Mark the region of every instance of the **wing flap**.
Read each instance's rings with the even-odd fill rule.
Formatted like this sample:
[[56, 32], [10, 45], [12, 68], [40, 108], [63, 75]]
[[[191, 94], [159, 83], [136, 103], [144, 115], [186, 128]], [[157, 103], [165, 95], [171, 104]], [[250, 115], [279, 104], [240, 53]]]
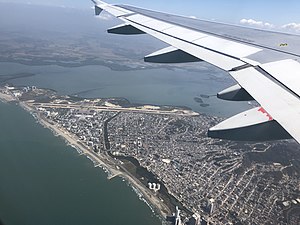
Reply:
[[299, 98], [278, 84], [274, 82], [259, 72], [259, 71], [252, 67], [250, 67], [242, 70], [230, 72], [233, 77], [259, 104], [263, 106], [266, 111], [292, 136], [296, 141], [300, 143], [300, 103]]
[[163, 31], [171, 28], [174, 26], [172, 24], [157, 20], [151, 19], [151, 20], [145, 23], [144, 22], [144, 26], [152, 28], [150, 27], [157, 27], [155, 28], [159, 31]]
[[137, 23], [144, 24], [148, 22], [152, 22], [151, 21], [153, 22], [153, 19], [149, 17], [138, 14], [133, 14], [135, 15], [130, 15], [126, 17], [121, 18], [128, 21], [129, 21], [133, 23]]
[[207, 35], [203, 33], [182, 27], [176, 26], [174, 26], [168, 29], [163, 31], [164, 34], [179, 38], [182, 40], [189, 42], [193, 42], [197, 40], [202, 38], [207, 37]]
[[[96, 5], [99, 7], [129, 24], [144, 32], [169, 44], [174, 47], [183, 51], [193, 56], [203, 60], [224, 70], [228, 71], [247, 64], [239, 58], [241, 56], [240, 52], [243, 52], [242, 56], [243, 56], [260, 51], [260, 49], [248, 46], [231, 43], [230, 47], [222, 48], [222, 53], [209, 44], [215, 41], [218, 46], [223, 46], [225, 41], [220, 38], [218, 39], [213, 39], [213, 35], [209, 35], [195, 30], [180, 26], [144, 15], [125, 9], [119, 6], [114, 6], [102, 3]], [[208, 38], [205, 43], [198, 44], [193, 42], [198, 41], [204, 38]], [[245, 54], [246, 51], [249, 54]]]
[[217, 138], [234, 140], [243, 141], [267, 141], [274, 140], [291, 138], [291, 136], [261, 107], [257, 107], [241, 113], [232, 117], [209, 129], [208, 134], [209, 137]]
[[[282, 33], [246, 27], [228, 24], [212, 21], [207, 21], [199, 19], [195, 19], [182, 16], [175, 15], [143, 9], [131, 6], [122, 5], [120, 6], [124, 8], [135, 12], [144, 15], [163, 21], [169, 22], [173, 24], [178, 26], [187, 28], [201, 32], [206, 34], [211, 35], [229, 40], [240, 43], [261, 48], [269, 51], [263, 51], [263, 54], [260, 54], [260, 57], [251, 57], [251, 59], [258, 62], [263, 63], [274, 61], [274, 55], [277, 55], [276, 59], [281, 60], [286, 57], [300, 57], [300, 36], [296, 35], [292, 35], [287, 33]], [[265, 54], [268, 54], [268, 58], [265, 57]]]
[[194, 56], [220, 68], [221, 69], [228, 71], [234, 69], [232, 68], [239, 67], [245, 65], [245, 63], [239, 60], [229, 56], [223, 55], [213, 51], [204, 48], [193, 44], [170, 35], [167, 35], [158, 31], [136, 24], [131, 24], [134, 26], [140, 30], [141, 30], [157, 38], [158, 39], [171, 45], [174, 47], [184, 51], [189, 54]]
[[283, 60], [270, 63], [261, 65], [259, 66], [274, 78], [298, 96], [300, 96], [300, 63], [294, 60], [288, 59], [290, 60]]
[[[128, 6], [116, 6], [110, 5], [101, 1], [93, 0], [98, 8], [102, 9], [124, 21], [125, 23], [166, 43], [178, 50], [205, 61], [230, 73], [242, 88], [270, 113], [276, 123], [280, 124], [294, 139], [300, 143], [300, 87], [298, 86], [300, 79], [300, 63], [294, 60], [300, 59], [299, 43], [300, 38], [296, 36], [245, 28], [241, 27], [218, 23], [191, 19], [137, 8]], [[282, 47], [281, 43], [288, 43]]]
[[257, 53], [262, 50], [262, 49], [255, 47], [250, 46], [232, 41], [210, 36], [203, 38], [199, 40], [194, 41], [195, 44], [200, 45], [213, 50], [218, 51], [224, 54], [230, 55], [238, 58], [241, 59], [253, 54]]

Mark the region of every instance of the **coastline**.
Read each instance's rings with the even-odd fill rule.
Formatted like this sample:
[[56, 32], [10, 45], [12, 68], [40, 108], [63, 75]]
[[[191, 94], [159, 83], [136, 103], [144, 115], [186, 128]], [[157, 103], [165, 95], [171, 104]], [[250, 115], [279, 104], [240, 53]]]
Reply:
[[0, 101], [4, 102], [5, 103], [11, 102], [16, 100], [18, 99], [16, 99], [12, 96], [8, 94], [6, 94], [0, 91]]
[[[54, 135], [62, 138], [65, 140], [66, 144], [74, 148], [80, 155], [84, 155], [93, 162], [95, 167], [101, 167], [107, 174], [107, 179], [112, 179], [117, 176], [118, 176], [126, 180], [133, 190], [141, 200], [145, 202], [152, 212], [159, 216], [163, 224], [166, 217], [172, 213], [168, 206], [161, 201], [154, 193], [141, 183], [138, 179], [128, 172], [125, 168], [118, 164], [114, 159], [109, 156], [102, 153], [100, 154], [95, 153], [90, 147], [80, 142], [76, 136], [44, 118], [24, 102], [18, 101], [18, 103], [23, 109], [32, 114], [35, 119], [39, 123], [44, 127], [51, 130]], [[15, 101], [19, 100], [14, 98], [10, 99], [8, 98], [4, 99], [0, 95], [0, 100], [6, 102]]]

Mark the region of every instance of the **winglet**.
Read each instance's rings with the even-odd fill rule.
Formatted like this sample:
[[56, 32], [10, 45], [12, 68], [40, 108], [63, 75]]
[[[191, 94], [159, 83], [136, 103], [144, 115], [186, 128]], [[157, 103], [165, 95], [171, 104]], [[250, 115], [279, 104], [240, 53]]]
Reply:
[[96, 0], [91, 0], [95, 5], [95, 15], [98, 15], [96, 16], [100, 15], [100, 14], [103, 10], [103, 8], [101, 8], [101, 5], [106, 5], [108, 4], [102, 1]]

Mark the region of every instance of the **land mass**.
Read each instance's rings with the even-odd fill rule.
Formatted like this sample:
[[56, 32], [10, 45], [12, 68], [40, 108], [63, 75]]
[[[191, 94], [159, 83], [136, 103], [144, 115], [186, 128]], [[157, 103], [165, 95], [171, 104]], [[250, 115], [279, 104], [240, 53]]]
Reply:
[[[282, 141], [270, 143], [244, 143], [209, 139], [206, 135], [206, 129], [222, 119], [194, 112], [189, 109], [180, 107], [131, 104], [128, 100], [121, 98], [85, 99], [74, 96], [58, 96], [55, 91], [33, 87], [17, 87], [5, 86], [0, 89], [0, 96], [2, 100], [18, 102], [22, 107], [31, 112], [42, 125], [50, 129], [57, 135], [61, 136], [81, 154], [86, 156], [94, 162], [95, 166], [104, 168], [108, 174], [108, 179], [112, 179], [116, 176], [121, 176], [130, 182], [136, 192], [150, 207], [164, 218], [174, 212], [177, 205], [182, 211], [183, 222], [187, 222], [194, 212], [201, 215], [201, 220], [216, 224], [261, 224], [267, 222], [281, 224], [297, 224], [299, 214], [300, 194], [299, 180], [300, 166], [300, 148], [294, 141]], [[212, 210], [212, 201], [214, 205]]]
[[[131, 183], [139, 196], [164, 217], [175, 211], [175, 206], [180, 206], [183, 223], [187, 222], [193, 213], [199, 214], [202, 221], [218, 224], [298, 224], [299, 219], [300, 189], [300, 148], [294, 141], [281, 141], [269, 143], [244, 143], [210, 139], [206, 135], [207, 129], [219, 122], [221, 118], [196, 113], [187, 108], [182, 107], [133, 104], [123, 98], [82, 99], [76, 96], [59, 96], [55, 91], [33, 87], [13, 87], [5, 84], [16, 79], [36, 75], [30, 73], [0, 74], [0, 99], [7, 102], [16, 102], [31, 113], [40, 123], [62, 137], [80, 153], [90, 158], [97, 165], [107, 170], [109, 180], [121, 175]], [[212, 67], [204, 68], [202, 63], [168, 66], [159, 64], [151, 65], [138, 60], [153, 51], [165, 47], [163, 43], [148, 40], [145, 36], [127, 38], [126, 45], [117, 36], [105, 36], [107, 27], [101, 26], [101, 22], [94, 18], [90, 9], [86, 11], [18, 4], [1, 3], [0, 13], [6, 19], [0, 32], [0, 62], [19, 63], [27, 65], [56, 65], [66, 67], [77, 67], [87, 65], [103, 65], [114, 70], [123, 70], [150, 69], [163, 67], [172, 70], [180, 69], [213, 74], [211, 79], [224, 79], [223, 72]], [[211, 96], [202, 94], [194, 99], [201, 107], [208, 107], [207, 99]], [[112, 26], [116, 25], [115, 21], [106, 21]], [[42, 20], [32, 19], [31, 14], [36, 16]], [[31, 24], [29, 28], [22, 24]], [[15, 13], [11, 13], [13, 7]]]

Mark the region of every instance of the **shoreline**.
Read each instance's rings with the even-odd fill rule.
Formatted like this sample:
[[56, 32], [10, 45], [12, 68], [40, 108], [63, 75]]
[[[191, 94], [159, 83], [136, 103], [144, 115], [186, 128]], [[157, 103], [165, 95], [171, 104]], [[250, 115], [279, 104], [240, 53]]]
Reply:
[[[63, 139], [66, 143], [66, 145], [70, 146], [76, 150], [80, 155], [84, 155], [93, 162], [95, 168], [100, 167], [107, 175], [108, 180], [112, 179], [117, 176], [122, 178], [127, 181], [129, 185], [137, 195], [139, 199], [145, 202], [145, 203], [155, 215], [159, 217], [163, 225], [167, 216], [171, 215], [171, 211], [168, 206], [161, 201], [154, 193], [142, 184], [138, 179], [128, 172], [125, 168], [118, 164], [114, 159], [107, 155], [95, 153], [92, 149], [79, 141], [77, 137], [69, 132], [50, 122], [43, 118], [34, 110], [24, 102], [19, 101], [18, 103], [21, 107], [32, 115], [38, 123], [42, 125], [45, 128], [50, 130], [54, 135]], [[3, 100], [0, 96], [0, 100], [3, 101]]]
[[18, 99], [16, 99], [12, 96], [8, 94], [6, 94], [0, 91], [0, 101], [5, 102], [3, 103], [13, 102], [11, 101], [15, 101]]

